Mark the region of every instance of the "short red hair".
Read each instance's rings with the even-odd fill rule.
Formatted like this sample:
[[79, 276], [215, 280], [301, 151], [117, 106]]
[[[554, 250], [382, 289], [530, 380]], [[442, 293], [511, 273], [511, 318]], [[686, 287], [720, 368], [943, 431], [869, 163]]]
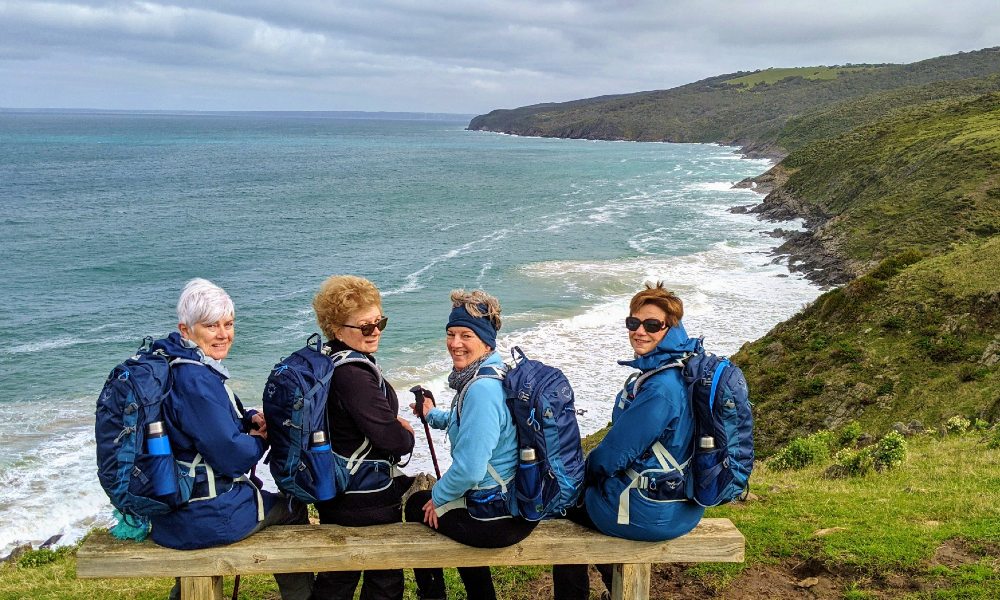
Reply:
[[631, 316], [636, 314], [643, 305], [651, 304], [663, 310], [666, 315], [666, 323], [668, 327], [673, 327], [679, 324], [683, 316], [683, 304], [680, 298], [670, 291], [665, 289], [662, 281], [657, 281], [655, 286], [647, 282], [645, 289], [635, 294], [631, 300], [629, 307]]

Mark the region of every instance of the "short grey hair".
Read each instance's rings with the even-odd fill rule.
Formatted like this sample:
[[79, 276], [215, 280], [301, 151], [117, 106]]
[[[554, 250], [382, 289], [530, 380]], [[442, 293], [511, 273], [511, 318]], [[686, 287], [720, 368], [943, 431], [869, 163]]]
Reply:
[[234, 303], [230, 297], [222, 288], [203, 278], [196, 278], [187, 282], [180, 295], [176, 308], [177, 312], [178, 322], [192, 328], [197, 324], [214, 323], [227, 316], [235, 317]]

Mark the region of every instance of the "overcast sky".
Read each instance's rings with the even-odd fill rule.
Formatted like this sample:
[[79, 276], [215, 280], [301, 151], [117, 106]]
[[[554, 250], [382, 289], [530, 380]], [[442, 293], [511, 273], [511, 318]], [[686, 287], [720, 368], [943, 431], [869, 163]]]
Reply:
[[870, 62], [906, 63], [942, 55], [1000, 45], [1000, 1], [912, 1], [892, 0], [832, 1], [524, 0], [250, 0], [76, 1], [0, 0], [0, 108], [55, 107], [134, 109], [247, 110], [349, 110], [475, 113], [536, 103], [673, 87], [718, 74], [780, 66], [804, 66]]

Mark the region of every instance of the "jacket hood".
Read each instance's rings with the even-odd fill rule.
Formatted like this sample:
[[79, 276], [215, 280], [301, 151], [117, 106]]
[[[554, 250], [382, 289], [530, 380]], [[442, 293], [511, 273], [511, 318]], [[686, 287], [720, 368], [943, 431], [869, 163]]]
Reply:
[[644, 355], [628, 360], [619, 360], [619, 364], [646, 371], [674, 361], [696, 351], [701, 344], [701, 338], [689, 338], [682, 321], [675, 326], [670, 327], [664, 337], [652, 351]]
[[181, 337], [180, 333], [175, 331], [171, 333], [165, 338], [155, 341], [152, 346], [152, 350], [161, 350], [169, 356], [173, 358], [181, 358], [202, 363], [211, 368], [227, 379], [229, 378], [228, 369], [219, 361], [205, 355], [200, 348]]

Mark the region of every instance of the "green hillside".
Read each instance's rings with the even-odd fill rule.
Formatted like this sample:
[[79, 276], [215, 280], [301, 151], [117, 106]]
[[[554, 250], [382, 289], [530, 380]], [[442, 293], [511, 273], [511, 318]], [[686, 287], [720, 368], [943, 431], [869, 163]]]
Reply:
[[848, 276], [859, 276], [883, 259], [910, 248], [932, 255], [948, 250], [955, 243], [986, 238], [1000, 233], [1000, 94], [991, 94], [970, 99], [932, 102], [896, 112], [893, 117], [862, 126], [840, 136], [820, 140], [792, 153], [775, 168], [786, 181], [754, 211], [773, 216], [808, 215], [812, 234], [794, 238], [786, 248], [800, 255], [836, 254]]
[[928, 260], [913, 251], [885, 261], [879, 268], [841, 288], [827, 292], [793, 318], [775, 327], [766, 337], [745, 346], [733, 357], [747, 375], [757, 423], [755, 438], [761, 454], [768, 454], [790, 439], [824, 428], [833, 428], [855, 419], [875, 431], [885, 431], [892, 423], [916, 420], [934, 428], [953, 415], [975, 416], [992, 423], [1000, 418], [1000, 265], [1000, 235], [987, 241], [967, 244]]
[[[790, 71], [791, 76], [768, 76], [767, 72], [726, 74], [672, 89], [602, 97], [555, 104], [543, 104], [513, 109], [496, 110], [472, 119], [468, 129], [550, 137], [681, 142], [714, 142], [742, 145], [753, 151], [780, 155], [791, 149], [779, 143], [779, 136], [790, 120], [835, 107], [842, 102], [897, 90], [907, 90], [898, 97], [899, 105], [931, 98], [945, 98], [968, 92], [935, 83], [984, 78], [1000, 73], [1000, 47], [937, 58], [907, 65], [887, 65], [844, 68], [821, 67]], [[1000, 91], [996, 79], [986, 84], [966, 83], [977, 92]], [[814, 72], [824, 76], [807, 77]], [[787, 137], [781, 143], [794, 141]]]

